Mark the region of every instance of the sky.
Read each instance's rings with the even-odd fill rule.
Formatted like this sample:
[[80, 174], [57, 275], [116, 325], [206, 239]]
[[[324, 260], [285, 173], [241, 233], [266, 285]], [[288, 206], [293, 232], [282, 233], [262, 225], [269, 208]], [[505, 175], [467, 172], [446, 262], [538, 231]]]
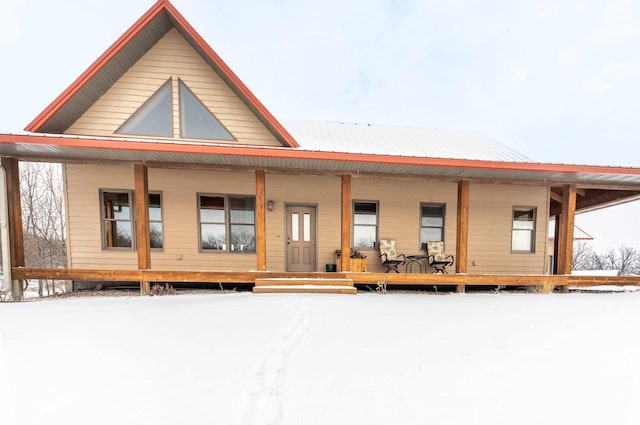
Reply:
[[[467, 130], [486, 134], [537, 162], [553, 163], [640, 166], [640, 128], [637, 117], [640, 94], [640, 1], [621, 0], [525, 1], [340, 0], [305, 1], [175, 0], [171, 2], [277, 118], [335, 121]], [[152, 5], [153, 0], [0, 0], [0, 80], [5, 83], [0, 104], [0, 132], [20, 131]], [[598, 249], [623, 245], [640, 247], [640, 228], [626, 225], [640, 214], [640, 201], [601, 213], [578, 215], [577, 223], [596, 238], [594, 244]]]

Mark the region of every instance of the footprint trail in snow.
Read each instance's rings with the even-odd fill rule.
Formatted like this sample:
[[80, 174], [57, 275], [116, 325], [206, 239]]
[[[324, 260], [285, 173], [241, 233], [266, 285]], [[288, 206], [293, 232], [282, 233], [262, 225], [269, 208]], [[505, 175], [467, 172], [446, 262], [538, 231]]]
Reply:
[[288, 356], [295, 345], [310, 327], [311, 315], [309, 308], [296, 296], [291, 296], [286, 303], [287, 308], [293, 310], [293, 314], [290, 320], [282, 327], [276, 333], [267, 344], [263, 352], [263, 357], [253, 372], [254, 380], [250, 395], [251, 399], [248, 411], [248, 425], [277, 425], [281, 422], [283, 381], [287, 366]]

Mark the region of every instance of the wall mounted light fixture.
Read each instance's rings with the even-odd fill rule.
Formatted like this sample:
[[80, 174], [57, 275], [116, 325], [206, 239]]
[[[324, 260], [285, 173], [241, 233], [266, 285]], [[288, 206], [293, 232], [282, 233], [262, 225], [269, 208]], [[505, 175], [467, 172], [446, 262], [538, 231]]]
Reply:
[[266, 206], [268, 211], [273, 211], [274, 206], [274, 202], [272, 200], [268, 200]]

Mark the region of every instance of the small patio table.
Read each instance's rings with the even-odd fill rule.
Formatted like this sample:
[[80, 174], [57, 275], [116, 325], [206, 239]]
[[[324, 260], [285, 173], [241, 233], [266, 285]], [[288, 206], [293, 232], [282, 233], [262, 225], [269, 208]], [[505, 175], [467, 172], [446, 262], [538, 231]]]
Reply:
[[418, 265], [420, 273], [423, 273], [423, 260], [424, 262], [424, 271], [426, 274], [427, 268], [427, 262], [428, 256], [423, 254], [417, 254], [415, 255], [406, 255], [405, 270], [407, 273], [411, 273], [414, 265]]

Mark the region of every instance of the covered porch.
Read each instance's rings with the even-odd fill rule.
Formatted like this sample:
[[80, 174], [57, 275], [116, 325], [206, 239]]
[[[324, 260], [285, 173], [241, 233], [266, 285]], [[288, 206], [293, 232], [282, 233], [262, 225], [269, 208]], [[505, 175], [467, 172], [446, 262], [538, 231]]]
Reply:
[[[4, 156], [1, 162], [6, 173], [7, 203], [12, 287], [14, 298], [21, 299], [22, 279], [45, 279], [87, 281], [136, 282], [143, 294], [148, 294], [151, 283], [180, 282], [207, 283], [240, 283], [254, 285], [257, 279], [274, 278], [307, 279], [349, 278], [357, 285], [428, 285], [455, 286], [458, 291], [464, 291], [466, 286], [538, 287], [545, 291], [572, 286], [607, 285], [639, 285], [640, 277], [570, 276], [575, 212], [636, 199], [640, 193], [637, 169], [624, 169], [611, 171], [609, 167], [590, 167], [589, 173], [571, 166], [547, 165], [551, 170], [540, 170], [540, 164], [508, 164], [516, 171], [496, 170], [486, 165], [470, 171], [458, 161], [421, 158], [421, 163], [404, 167], [391, 175], [395, 178], [422, 179], [440, 179], [457, 185], [455, 244], [455, 264], [449, 275], [422, 273], [385, 273], [352, 271], [349, 259], [352, 246], [353, 213], [352, 176], [390, 176], [386, 171], [388, 158], [372, 158], [370, 163], [356, 164], [343, 154], [320, 153], [318, 158], [310, 158], [306, 152], [276, 151], [274, 156], [257, 156], [251, 159], [255, 182], [256, 251], [255, 266], [247, 270], [226, 270], [214, 271], [167, 269], [159, 270], [153, 267], [151, 257], [148, 204], [149, 168], [173, 168], [219, 169], [220, 165], [159, 162], [143, 160], [146, 154], [135, 152], [141, 161], [111, 161], [133, 167], [136, 218], [135, 223], [137, 267], [124, 270], [101, 268], [38, 269], [25, 267], [20, 196], [19, 160], [41, 160], [92, 163], [107, 154], [94, 149], [89, 156], [87, 150], [74, 148], [75, 156], [68, 153], [63, 157], [22, 155]], [[330, 170], [311, 172], [317, 174], [339, 176], [340, 192], [335, 194], [340, 200], [340, 273], [271, 271], [267, 259], [267, 199], [265, 193], [265, 178], [268, 173], [302, 173], [303, 167], [290, 168], [274, 167], [271, 161], [281, 163], [283, 159], [302, 161], [316, 168], [318, 161], [326, 161], [328, 156], [336, 162]], [[557, 219], [554, 275], [502, 273], [469, 273], [469, 205], [471, 182], [495, 184], [540, 184], [541, 174], [556, 176], [549, 186], [548, 215]], [[435, 172], [433, 167], [443, 170], [444, 160], [466, 178], [444, 177]], [[38, 143], [49, 142], [53, 137], [38, 136]], [[622, 176], [631, 183], [618, 183]], [[574, 174], [559, 175], [560, 170]], [[406, 162], [406, 157], [396, 160]], [[30, 143], [30, 139], [18, 142]]]

